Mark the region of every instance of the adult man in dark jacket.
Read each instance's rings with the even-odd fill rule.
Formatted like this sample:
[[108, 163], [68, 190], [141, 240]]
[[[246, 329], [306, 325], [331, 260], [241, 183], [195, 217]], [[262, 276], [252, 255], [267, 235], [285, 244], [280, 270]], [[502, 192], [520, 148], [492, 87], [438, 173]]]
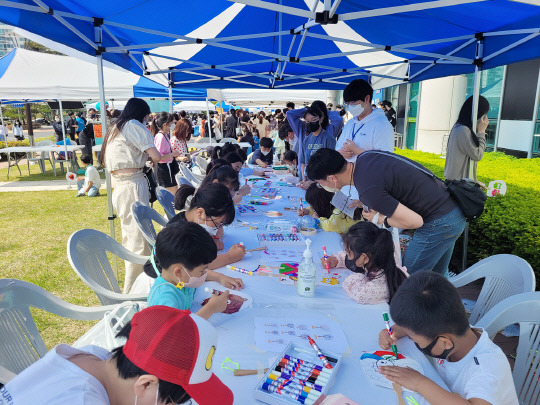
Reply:
[[225, 122], [225, 130], [223, 134], [224, 139], [225, 138], [235, 138], [236, 140], [236, 133], [237, 121], [235, 109], [231, 108], [228, 113], [228, 115]]

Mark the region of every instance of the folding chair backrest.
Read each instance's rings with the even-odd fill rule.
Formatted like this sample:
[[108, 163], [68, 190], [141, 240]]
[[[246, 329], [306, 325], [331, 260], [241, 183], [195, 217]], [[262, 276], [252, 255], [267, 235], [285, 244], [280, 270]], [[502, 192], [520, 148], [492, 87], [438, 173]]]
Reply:
[[206, 173], [207, 168], [208, 164], [208, 161], [202, 157], [197, 155], [198, 156], [193, 156], [193, 159], [195, 163], [199, 168], [201, 171], [201, 173]]
[[184, 178], [190, 182], [192, 186], [197, 187], [200, 185], [201, 181], [198, 180], [189, 169], [188, 167], [183, 164], [179, 164], [180, 172]]
[[138, 264], [144, 264], [148, 258], [133, 253], [129, 251], [109, 236], [101, 232], [90, 229], [83, 229], [72, 234], [69, 239], [67, 247], [68, 259], [72, 267], [82, 280], [86, 284], [94, 291], [102, 304], [113, 304], [130, 300], [135, 301], [145, 298], [131, 294], [122, 294], [116, 278], [107, 256], [107, 252], [117, 256], [121, 259]]
[[462, 273], [449, 279], [457, 288], [468, 284], [474, 281], [484, 278], [484, 284], [469, 319], [470, 324], [474, 324], [488, 311], [498, 303], [504, 299], [513, 295], [528, 292], [534, 291], [535, 287], [535, 276], [531, 267], [528, 262], [518, 256], [506, 254], [499, 254], [484, 259], [472, 266]]
[[174, 195], [166, 189], [160, 186], [156, 187], [156, 196], [159, 202], [164, 210], [168, 220], [175, 216], [174, 201]]
[[491, 339], [501, 330], [507, 326], [518, 323], [520, 327], [520, 333], [513, 373], [513, 377], [520, 404], [533, 405], [540, 404], [540, 292], [527, 292], [509, 297], [495, 305], [475, 326], [484, 328]]
[[[42, 140], [44, 141], [39, 141], [36, 145], [36, 147], [45, 146], [49, 146], [54, 145], [54, 142], [50, 140]], [[50, 159], [50, 152], [40, 152], [42, 158], [46, 159]]]
[[132, 205], [132, 210], [133, 216], [145, 239], [151, 247], [155, 244], [155, 242], [157, 235], [153, 222], [156, 222], [162, 226], [166, 225], [168, 221], [164, 218], [156, 211], [152, 208], [148, 206], [144, 205], [139, 202], [134, 202]]
[[184, 185], [182, 184], [192, 185], [192, 183], [184, 177], [183, 176], [181, 172], [180, 172], [176, 174], [175, 178], [179, 186]]
[[30, 312], [30, 307], [38, 308], [54, 314], [73, 319], [86, 320], [94, 320], [102, 318], [106, 312], [112, 310], [114, 306], [100, 307], [82, 307], [68, 303], [48, 292], [40, 287], [24, 281], [12, 279], [0, 279], [0, 383], [5, 384], [15, 375], [19, 373], [39, 359], [47, 353], [47, 349]]

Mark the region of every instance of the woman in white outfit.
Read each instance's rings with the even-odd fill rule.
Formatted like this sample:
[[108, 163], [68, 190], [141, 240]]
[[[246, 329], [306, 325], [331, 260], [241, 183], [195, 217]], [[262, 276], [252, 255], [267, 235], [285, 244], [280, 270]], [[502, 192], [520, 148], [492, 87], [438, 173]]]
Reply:
[[[148, 206], [150, 195], [147, 181], [142, 170], [148, 160], [155, 164], [162, 160], [171, 159], [179, 155], [177, 151], [164, 156], [159, 153], [154, 144], [154, 138], [146, 126], [150, 113], [150, 108], [144, 100], [132, 97], [127, 103], [121, 115], [108, 132], [103, 144], [100, 159], [100, 163], [112, 174], [114, 190], [112, 195], [113, 205], [120, 220], [122, 232], [122, 245], [133, 253], [144, 255], [149, 255], [150, 251], [147, 244], [134, 219], [131, 209], [133, 202], [137, 201]], [[143, 270], [142, 265], [126, 262], [125, 271], [124, 294], [129, 292], [134, 281]]]

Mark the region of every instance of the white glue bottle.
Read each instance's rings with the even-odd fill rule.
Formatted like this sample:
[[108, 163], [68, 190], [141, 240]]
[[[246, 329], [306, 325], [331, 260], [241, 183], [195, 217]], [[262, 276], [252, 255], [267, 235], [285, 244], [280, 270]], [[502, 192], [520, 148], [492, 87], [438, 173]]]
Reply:
[[298, 270], [297, 291], [300, 296], [307, 297], [314, 297], [315, 293], [316, 275], [316, 269], [315, 265], [313, 261], [313, 257], [312, 253], [310, 249], [311, 240], [307, 238], [305, 242], [307, 246], [303, 254], [304, 258], [300, 264]]

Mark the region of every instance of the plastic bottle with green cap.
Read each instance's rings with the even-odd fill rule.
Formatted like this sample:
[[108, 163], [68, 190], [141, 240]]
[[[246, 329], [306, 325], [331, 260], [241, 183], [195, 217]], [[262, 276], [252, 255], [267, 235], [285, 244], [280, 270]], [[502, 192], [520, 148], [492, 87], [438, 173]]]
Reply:
[[298, 270], [297, 291], [300, 296], [307, 297], [314, 297], [315, 293], [316, 275], [316, 269], [315, 265], [313, 261], [313, 256], [310, 247], [312, 243], [310, 239], [306, 239], [306, 248], [303, 255], [304, 257], [302, 261], [299, 266]]

